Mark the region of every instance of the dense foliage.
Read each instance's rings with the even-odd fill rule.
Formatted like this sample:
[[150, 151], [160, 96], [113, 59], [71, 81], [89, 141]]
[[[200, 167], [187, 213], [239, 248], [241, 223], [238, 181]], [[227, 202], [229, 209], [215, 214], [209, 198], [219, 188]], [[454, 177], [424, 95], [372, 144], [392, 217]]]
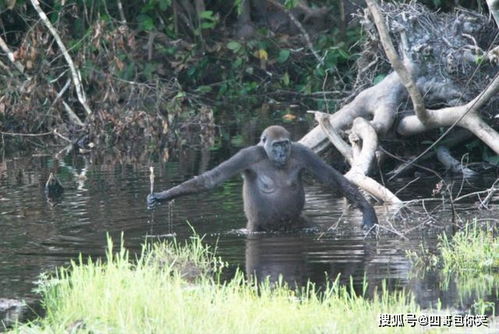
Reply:
[[[0, 71], [0, 84], [3, 88], [0, 119], [1, 130], [9, 132], [37, 133], [55, 129], [75, 139], [81, 131], [68, 120], [65, 103], [84, 121], [97, 143], [103, 140], [109, 144], [125, 139], [147, 138], [151, 143], [158, 143], [174, 133], [169, 129], [179, 127], [179, 122], [200, 123], [212, 121], [214, 113], [226, 118], [241, 118], [258, 112], [293, 118], [292, 109], [299, 106], [301, 110], [321, 108], [326, 103], [331, 104], [348, 90], [350, 85], [350, 69], [355, 59], [355, 44], [360, 37], [360, 29], [353, 27], [348, 29], [331, 20], [331, 14], [338, 6], [336, 1], [320, 2], [324, 22], [318, 27], [313, 26], [314, 22], [302, 22], [313, 44], [308, 45], [299, 30], [290, 28], [290, 14], [302, 19], [298, 2], [286, 1], [283, 7], [273, 7], [267, 12], [258, 11], [258, 6], [251, 6], [252, 22], [241, 23], [243, 1], [196, 1], [150, 0], [145, 2], [125, 1], [86, 1], [42, 2], [42, 8], [60, 35], [81, 74], [82, 83], [93, 114], [86, 115], [79, 104], [72, 84], [66, 63], [52, 37], [28, 1], [5, 1], [0, 6], [1, 37], [22, 69], [22, 73], [5, 61]], [[241, 31], [246, 23], [252, 28], [251, 33]], [[314, 57], [313, 52], [321, 56], [319, 60]]]

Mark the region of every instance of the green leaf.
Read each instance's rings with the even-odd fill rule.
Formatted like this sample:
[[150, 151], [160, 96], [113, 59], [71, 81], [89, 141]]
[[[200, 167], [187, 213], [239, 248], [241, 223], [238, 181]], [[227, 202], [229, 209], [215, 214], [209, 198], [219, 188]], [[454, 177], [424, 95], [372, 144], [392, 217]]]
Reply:
[[186, 96], [186, 93], [183, 91], [179, 91], [174, 98], [182, 98]]
[[243, 59], [240, 57], [238, 57], [233, 63], [233, 68], [237, 68], [241, 66], [243, 62]]
[[297, 7], [299, 1], [297, 0], [285, 0], [284, 2], [284, 6], [288, 9], [292, 9], [296, 7]]
[[155, 72], [156, 68], [156, 64], [152, 63], [146, 63], [146, 64], [143, 71], [144, 75], [148, 80], [152, 80], [154, 72]]
[[238, 147], [242, 147], [244, 144], [244, 140], [242, 135], [234, 135], [236, 136], [232, 137], [230, 141], [233, 146]]
[[200, 16], [200, 18], [211, 20], [215, 20], [217, 18], [214, 18], [213, 13], [213, 11], [209, 10], [201, 12], [199, 16]]
[[212, 91], [212, 87], [210, 86], [202, 85], [198, 87], [195, 90], [196, 92], [201, 93], [207, 93]]
[[171, 0], [159, 0], [159, 7], [161, 11], [164, 11], [168, 9], [171, 5]]
[[283, 82], [284, 86], [289, 86], [290, 80], [290, 78], [288, 72], [287, 72], [282, 76], [281, 81]]
[[235, 52], [239, 51], [241, 49], [242, 45], [239, 43], [235, 41], [230, 41], [232, 42], [227, 43], [227, 48]]
[[210, 22], [205, 22], [201, 24], [201, 29], [211, 29], [215, 27], [215, 24]]
[[282, 63], [286, 62], [290, 55], [290, 50], [288, 49], [281, 49], [277, 58], [277, 62], [280, 63]]
[[139, 29], [143, 30], [144, 31], [152, 31], [154, 28], [154, 22], [152, 18], [150, 16], [142, 14], [143, 15], [139, 15], [137, 19], [139, 23]]

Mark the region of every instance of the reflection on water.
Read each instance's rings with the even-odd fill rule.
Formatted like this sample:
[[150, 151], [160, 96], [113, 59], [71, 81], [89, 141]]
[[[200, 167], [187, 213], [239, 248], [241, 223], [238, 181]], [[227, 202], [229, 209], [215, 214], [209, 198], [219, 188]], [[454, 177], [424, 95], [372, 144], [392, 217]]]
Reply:
[[[192, 234], [191, 226], [210, 243], [216, 245], [219, 254], [233, 266], [237, 265], [260, 278], [267, 277], [277, 279], [280, 275], [291, 284], [303, 284], [309, 279], [320, 284], [340, 276], [340, 280], [348, 283], [351, 275], [355, 289], [361, 290], [362, 282], [367, 281], [369, 294], [384, 281], [390, 289], [406, 288], [414, 293], [418, 302], [424, 307], [434, 306], [440, 301], [444, 307], [467, 308], [475, 296], [463, 298], [457, 294], [458, 288], [451, 282], [445, 291], [438, 285], [438, 274], [415, 277], [409, 275], [411, 266], [405, 255], [407, 250], [418, 250], [422, 243], [434, 248], [440, 228], [428, 229], [415, 228], [403, 238], [386, 232], [377, 239], [365, 238], [361, 226], [361, 213], [323, 186], [308, 181], [305, 213], [323, 233], [264, 233], [247, 235], [233, 232], [245, 226], [241, 194], [241, 178], [237, 177], [212, 192], [177, 199], [171, 209], [166, 204], [153, 211], [146, 210], [145, 198], [149, 190], [149, 164], [123, 160], [93, 160], [89, 157], [68, 157], [61, 161], [55, 161], [47, 155], [0, 161], [0, 221], [2, 233], [0, 239], [0, 297], [21, 298], [33, 295], [32, 290], [39, 274], [67, 263], [81, 252], [85, 255], [103, 256], [107, 232], [117, 240], [124, 232], [125, 246], [137, 251], [145, 239], [174, 234], [182, 240]], [[163, 164], [155, 163], [155, 190], [165, 189], [201, 171], [208, 164], [215, 165], [225, 157], [205, 151], [201, 154], [190, 152], [184, 154], [179, 161]], [[438, 203], [401, 211], [380, 207], [376, 208], [381, 222], [389, 221], [400, 224], [400, 230], [437, 221], [443, 224], [450, 219], [449, 208], [443, 207]], [[50, 172], [54, 170], [66, 189], [59, 203], [47, 202], [42, 188]], [[498, 216], [499, 206], [496, 200], [491, 203], [489, 211], [459, 210], [460, 219], [478, 215], [490, 220]], [[436, 182], [433, 178], [414, 193], [402, 193], [401, 198], [427, 197]], [[483, 185], [492, 184], [494, 178], [483, 178]], [[437, 216], [435, 212], [428, 213], [437, 208], [441, 211]], [[401, 186], [408, 180], [401, 180]], [[493, 300], [497, 296], [487, 296]], [[393, 219], [396, 212], [398, 220]]]

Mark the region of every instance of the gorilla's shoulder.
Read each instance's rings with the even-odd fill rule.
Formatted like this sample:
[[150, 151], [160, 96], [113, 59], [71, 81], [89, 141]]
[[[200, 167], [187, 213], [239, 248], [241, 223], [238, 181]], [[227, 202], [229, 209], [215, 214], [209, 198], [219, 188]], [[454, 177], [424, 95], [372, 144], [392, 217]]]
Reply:
[[253, 146], [246, 147], [241, 149], [237, 154], [238, 155], [242, 156], [249, 160], [256, 161], [263, 159], [267, 157], [265, 150], [262, 146], [257, 145], [253, 145]]
[[293, 142], [292, 147], [293, 151], [298, 152], [296, 153], [308, 152], [306, 153], [312, 152], [311, 149], [306, 146], [302, 144], [297, 142]]

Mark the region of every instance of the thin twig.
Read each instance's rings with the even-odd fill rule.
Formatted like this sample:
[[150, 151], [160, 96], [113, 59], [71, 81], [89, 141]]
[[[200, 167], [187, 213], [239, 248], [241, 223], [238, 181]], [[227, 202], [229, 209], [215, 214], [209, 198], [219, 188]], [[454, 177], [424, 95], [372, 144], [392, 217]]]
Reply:
[[494, 18], [498, 27], [499, 27], [499, 0], [486, 0], [487, 4], [489, 8], [490, 12]]
[[70, 143], [72, 143], [72, 141], [68, 138], [64, 136], [57, 131], [57, 129], [54, 129], [53, 132], [53, 134]]
[[407, 188], [407, 187], [413, 183], [418, 181], [420, 178], [421, 177], [416, 177], [416, 178], [412, 180], [406, 184], [402, 187], [397, 190], [394, 194], [395, 195], [396, 195], [400, 192]]
[[71, 81], [72, 80], [68, 79], [63, 87], [59, 92], [56, 97], [53, 101], [49, 109], [49, 110], [53, 107], [66, 91], [69, 87], [71, 83]]
[[73, 82], [74, 83], [78, 99], [87, 114], [90, 115], [92, 112], [86, 101], [85, 94], [81, 82], [79, 74], [75, 67], [74, 63], [67, 50], [58, 33], [50, 21], [45, 13], [41, 8], [38, 0], [30, 0], [32, 5], [38, 14], [40, 18], [44, 23], [56, 41], [70, 69]]
[[35, 133], [20, 133], [4, 132], [0, 131], [0, 134], [3, 135], [12, 136], [31, 137], [37, 137], [51, 135], [53, 134], [53, 132]]
[[150, 194], [153, 194], [154, 190], [154, 179], [155, 181], [154, 167], [152, 166], [149, 167], [150, 171]]
[[395, 234], [401, 238], [405, 240], [409, 240], [406, 236], [399, 232], [395, 229], [394, 229], [393, 225], [389, 224], [391, 225], [391, 228], [388, 228], [382, 225], [378, 225], [378, 228], [383, 229], [387, 231]]
[[491, 187], [485, 190], [481, 191], [474, 192], [463, 195], [456, 198], [455, 199], [454, 201], [456, 202], [466, 198], [481, 194], [488, 193], [492, 192], [499, 191], [499, 187], [496, 187], [496, 184], [499, 183], [499, 179], [497, 179], [492, 185]]
[[120, 17], [120, 20], [121, 24], [126, 24], [127, 22], [125, 17], [123, 8], [122, 3], [120, 0], [117, 0], [117, 4]]
[[84, 126], [84, 124], [72, 109], [65, 101], [62, 101], [63, 106], [68, 115], [69, 119], [72, 121], [76, 124], [82, 127]]

